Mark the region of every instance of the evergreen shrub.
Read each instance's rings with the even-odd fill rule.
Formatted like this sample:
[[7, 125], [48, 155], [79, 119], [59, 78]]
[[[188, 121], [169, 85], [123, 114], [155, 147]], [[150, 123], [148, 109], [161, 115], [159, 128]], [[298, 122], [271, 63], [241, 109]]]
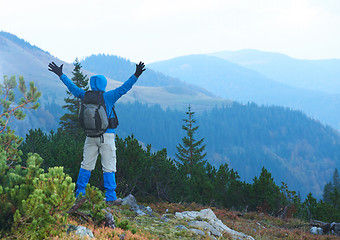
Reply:
[[75, 185], [72, 181], [72, 178], [63, 172], [63, 167], [54, 167], [49, 169], [46, 174], [40, 166], [44, 160], [37, 154], [29, 154], [26, 162], [26, 166], [22, 166], [18, 164], [14, 166], [8, 166], [6, 163], [6, 151], [0, 152], [0, 178], [1, 182], [0, 191], [0, 223], [0, 231], [4, 234], [9, 235], [13, 235], [18, 238], [27, 239], [42, 239], [57, 235], [64, 229], [61, 226], [65, 224], [67, 219], [67, 211], [73, 204], [75, 200], [74, 193]]

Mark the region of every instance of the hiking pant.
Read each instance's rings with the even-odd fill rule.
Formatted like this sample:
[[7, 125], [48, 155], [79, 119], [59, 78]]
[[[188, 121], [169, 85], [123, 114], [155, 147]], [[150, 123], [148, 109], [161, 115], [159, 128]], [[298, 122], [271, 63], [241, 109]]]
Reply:
[[83, 154], [83, 160], [80, 167], [86, 170], [91, 171], [95, 169], [97, 158], [99, 153], [101, 156], [102, 169], [104, 173], [112, 172], [116, 172], [116, 156], [115, 137], [114, 133], [104, 133], [103, 135], [104, 141], [102, 142], [100, 137], [93, 138], [91, 137], [86, 137]]

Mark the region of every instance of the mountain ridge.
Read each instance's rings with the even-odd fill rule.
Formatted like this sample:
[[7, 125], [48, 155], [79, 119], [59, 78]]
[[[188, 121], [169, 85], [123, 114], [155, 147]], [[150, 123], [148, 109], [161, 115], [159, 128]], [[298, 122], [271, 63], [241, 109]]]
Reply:
[[150, 64], [149, 67], [155, 70], [191, 83], [195, 82], [199, 86], [204, 87], [222, 97], [231, 99], [242, 103], [253, 102], [258, 104], [283, 106], [302, 111], [314, 118], [337, 129], [340, 129], [340, 113], [333, 110], [340, 108], [340, 94], [336, 94], [319, 91], [311, 89], [304, 89], [285, 84], [267, 77], [261, 73], [251, 69], [241, 66], [231, 62], [218, 57], [202, 54], [190, 55], [175, 58]]
[[340, 93], [340, 59], [324, 59], [318, 60], [296, 59], [284, 54], [260, 51], [252, 49], [243, 49], [245, 50], [233, 51], [224, 51], [207, 54], [209, 55], [219, 57], [221, 58], [248, 68], [258, 72], [271, 79], [295, 87], [306, 89], [320, 91], [336, 94]]

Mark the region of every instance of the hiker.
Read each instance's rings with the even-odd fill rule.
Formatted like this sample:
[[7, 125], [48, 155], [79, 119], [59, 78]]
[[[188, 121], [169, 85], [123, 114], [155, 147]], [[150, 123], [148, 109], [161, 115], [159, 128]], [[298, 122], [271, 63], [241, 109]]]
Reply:
[[[83, 160], [81, 163], [80, 169], [76, 185], [76, 197], [78, 197], [81, 192], [85, 196], [85, 188], [89, 181], [91, 172], [95, 167], [99, 152], [101, 155], [101, 159], [103, 174], [106, 202], [108, 205], [119, 205], [122, 200], [116, 196], [115, 190], [117, 185], [115, 180], [116, 164], [115, 129], [109, 126], [105, 133], [100, 137], [91, 137], [87, 136], [85, 141], [83, 155]], [[136, 64], [136, 71], [126, 82], [116, 89], [105, 92], [107, 81], [103, 75], [95, 75], [90, 78], [90, 86], [93, 91], [101, 91], [106, 107], [107, 116], [111, 115], [115, 103], [120, 97], [128, 92], [141, 74], [145, 71], [145, 66], [143, 62], [138, 63], [140, 64]], [[62, 72], [63, 64], [59, 67], [53, 62], [48, 65], [49, 69], [48, 70], [58, 75], [60, 79], [74, 96], [83, 100], [85, 95], [86, 91], [77, 86]]]

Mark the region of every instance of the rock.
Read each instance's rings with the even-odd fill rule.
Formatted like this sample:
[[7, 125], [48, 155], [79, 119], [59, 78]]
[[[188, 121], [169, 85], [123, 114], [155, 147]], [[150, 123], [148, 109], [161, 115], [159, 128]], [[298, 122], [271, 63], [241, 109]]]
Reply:
[[[176, 211], [175, 216], [179, 218], [184, 218], [192, 220], [202, 219], [209, 223], [216, 232], [215, 233], [219, 232], [223, 234], [223, 232], [226, 232], [231, 235], [236, 239], [244, 239], [255, 240], [252, 237], [242, 233], [235, 231], [224, 225], [222, 221], [218, 219], [214, 213], [211, 209], [204, 209], [200, 211], [191, 211], [177, 212]], [[210, 233], [214, 235], [210, 229], [209, 231]]]
[[113, 215], [111, 213], [107, 213], [105, 217], [105, 226], [107, 227], [111, 227], [109, 228], [115, 229], [115, 221]]
[[149, 207], [140, 206], [138, 205], [136, 200], [134, 196], [131, 194], [122, 200], [122, 205], [128, 205], [130, 206], [130, 210], [135, 212], [136, 214], [140, 216], [148, 214], [151, 216], [152, 216], [153, 210], [148, 206]]
[[151, 215], [153, 212], [152, 208], [148, 206], [146, 208], [147, 214]]
[[333, 234], [339, 236], [340, 234], [340, 223], [332, 222], [333, 223], [328, 223], [317, 220], [312, 219], [310, 220], [310, 224], [312, 227], [310, 230], [311, 233], [316, 234]]
[[83, 226], [77, 226], [69, 224], [68, 226], [67, 233], [74, 232], [76, 232], [74, 233], [84, 239], [88, 238], [86, 237], [93, 238], [94, 238], [94, 236], [91, 230]]
[[323, 234], [323, 232], [322, 228], [318, 227], [313, 227], [310, 229], [310, 233], [315, 234], [323, 235], [321, 234]]
[[331, 229], [330, 229], [332, 233], [338, 236], [340, 236], [340, 223], [336, 223], [335, 222], [331, 223]]
[[222, 233], [217, 230], [209, 223], [205, 221], [192, 221], [188, 223], [188, 225], [194, 227], [203, 229], [207, 231], [212, 235], [219, 237], [222, 236]]
[[132, 208], [138, 208], [138, 206], [137, 202], [135, 198], [131, 193], [130, 195], [129, 195], [122, 200], [122, 204], [120, 205], [128, 205]]
[[167, 214], [163, 214], [161, 218], [162, 221], [167, 222], [168, 222], [170, 218], [169, 217]]
[[205, 236], [205, 232], [201, 230], [197, 229], [190, 229], [188, 230], [196, 234], [197, 235]]
[[188, 230], [188, 228], [182, 225], [179, 225], [174, 228], [176, 228], [182, 230]]

